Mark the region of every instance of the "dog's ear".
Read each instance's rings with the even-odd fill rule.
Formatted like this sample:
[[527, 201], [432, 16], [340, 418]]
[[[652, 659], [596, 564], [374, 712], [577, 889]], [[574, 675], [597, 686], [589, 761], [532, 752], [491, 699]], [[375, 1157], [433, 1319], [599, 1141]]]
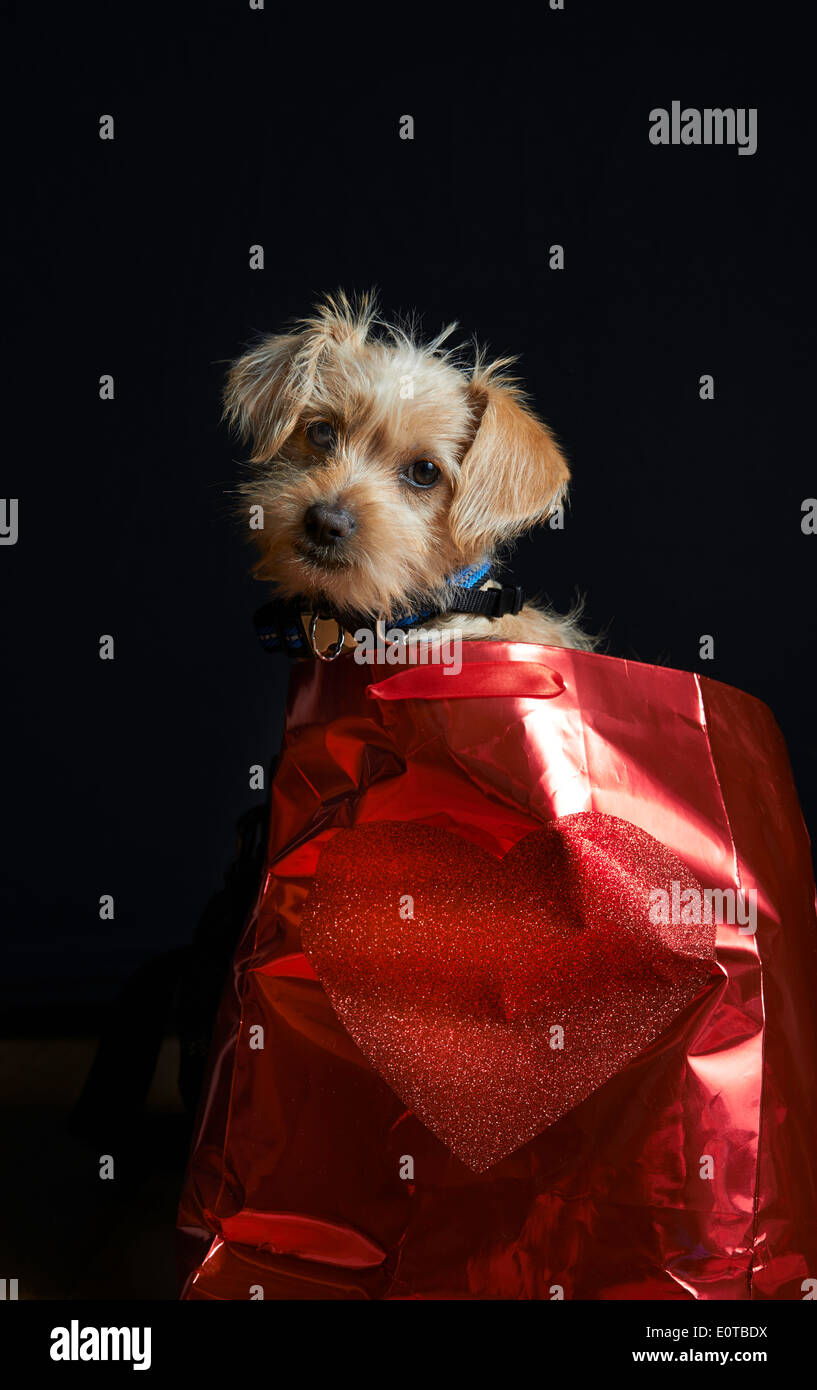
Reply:
[[302, 335], [291, 334], [266, 337], [233, 364], [228, 375], [224, 393], [224, 416], [244, 441], [252, 440], [252, 461], [261, 462], [274, 456], [296, 424], [300, 410], [294, 383], [294, 363], [303, 343]]
[[365, 342], [376, 315], [376, 295], [372, 292], [350, 298], [340, 289], [335, 294], [325, 296], [310, 316], [297, 324], [292, 334], [266, 337], [233, 364], [228, 376], [224, 394], [224, 415], [243, 440], [253, 441], [252, 462], [265, 462], [273, 457], [292, 431], [326, 361], [340, 351], [359, 350]]
[[554, 512], [564, 496], [570, 476], [568, 466], [547, 426], [527, 407], [523, 395], [514, 382], [492, 374], [495, 368], [476, 372], [469, 391], [477, 429], [461, 465], [450, 517], [451, 536], [461, 551], [486, 550], [525, 531]]

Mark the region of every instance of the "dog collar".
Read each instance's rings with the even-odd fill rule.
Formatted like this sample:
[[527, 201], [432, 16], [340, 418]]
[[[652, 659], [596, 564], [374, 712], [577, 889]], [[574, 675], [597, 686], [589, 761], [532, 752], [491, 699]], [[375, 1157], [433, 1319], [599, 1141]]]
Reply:
[[[384, 624], [365, 615], [324, 605], [316, 606], [315, 601], [304, 596], [296, 596], [286, 600], [270, 600], [253, 615], [257, 637], [266, 651], [285, 654], [293, 659], [320, 656], [313, 641], [317, 619], [333, 620], [338, 625], [339, 639], [329, 657], [340, 654], [342, 632], [366, 631], [376, 633]], [[496, 618], [520, 612], [524, 600], [522, 587], [508, 585], [483, 589], [477, 587], [490, 576], [492, 565], [489, 560], [458, 571], [447, 579], [448, 590], [444, 604], [429, 602], [429, 606], [388, 620], [387, 628], [407, 631], [433, 617], [463, 614]], [[312, 612], [309, 634], [304, 624], [303, 614]]]

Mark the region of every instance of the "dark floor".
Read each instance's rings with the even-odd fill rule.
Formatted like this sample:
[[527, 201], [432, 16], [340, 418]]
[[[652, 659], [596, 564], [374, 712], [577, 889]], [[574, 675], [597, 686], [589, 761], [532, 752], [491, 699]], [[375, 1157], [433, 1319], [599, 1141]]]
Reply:
[[[104, 1116], [94, 1138], [70, 1132], [71, 1113], [85, 1082], [98, 1045], [94, 1038], [53, 1037], [0, 1040], [0, 1095], [3, 1101], [4, 1131], [0, 1169], [4, 1214], [0, 1227], [0, 1277], [17, 1278], [19, 1299], [173, 1299], [177, 1296], [174, 1243], [176, 1206], [189, 1142], [190, 1124], [177, 1090], [178, 1038], [165, 1037], [146, 1103], [128, 1128], [106, 1142]], [[107, 1153], [114, 1158], [114, 1176], [111, 1181], [100, 1178], [100, 1155]]]

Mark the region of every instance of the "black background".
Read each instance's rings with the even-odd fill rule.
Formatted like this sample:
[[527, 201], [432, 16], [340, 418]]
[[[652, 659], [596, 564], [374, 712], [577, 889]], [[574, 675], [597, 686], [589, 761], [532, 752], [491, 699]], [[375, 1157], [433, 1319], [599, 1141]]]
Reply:
[[[241, 453], [218, 422], [224, 366], [255, 330], [276, 331], [327, 289], [379, 287], [387, 311], [419, 311], [429, 335], [453, 317], [498, 353], [520, 353], [520, 373], [573, 463], [574, 487], [565, 532], [542, 531], [518, 546], [518, 579], [565, 608], [580, 589], [587, 595], [587, 623], [613, 655], [697, 670], [747, 690], [771, 704], [789, 745], [807, 822], [815, 823], [813, 571], [817, 540], [801, 534], [801, 501], [817, 493], [812, 432], [814, 229], [806, 214], [814, 159], [813, 85], [796, 6], [566, 4], [566, 10], [381, 6], [369, 16], [353, 7], [250, 10], [245, 0], [202, 5], [21, 7], [15, 26], [8, 139], [24, 188], [9, 210], [19, 231], [6, 264], [23, 323], [13, 345], [3, 495], [20, 498], [20, 542], [0, 550], [4, 719], [2, 869], [6, 958], [2, 984], [12, 1032], [23, 1016], [94, 1008], [111, 998], [136, 965], [186, 941], [232, 854], [234, 818], [263, 794], [248, 790], [248, 766], [269, 761], [279, 742], [287, 671], [257, 650], [249, 618], [264, 594], [249, 576], [250, 552], [229, 511]], [[677, 98], [687, 105], [758, 107], [758, 153], [748, 158], [733, 148], [656, 148], [648, 142], [648, 112]], [[116, 896], [116, 921], [98, 921], [99, 894]], [[116, 661], [98, 660], [99, 634], [115, 636]], [[250, 244], [265, 245], [266, 270], [248, 270]], [[115, 375], [115, 401], [98, 400], [100, 374]], [[116, 140], [98, 140], [100, 114], [115, 116]], [[698, 399], [700, 374], [715, 375], [715, 401]], [[565, 271], [548, 269], [550, 244], [565, 246]], [[715, 661], [699, 662], [699, 637], [714, 635]], [[398, 139], [399, 118], [414, 116], [415, 140]]]

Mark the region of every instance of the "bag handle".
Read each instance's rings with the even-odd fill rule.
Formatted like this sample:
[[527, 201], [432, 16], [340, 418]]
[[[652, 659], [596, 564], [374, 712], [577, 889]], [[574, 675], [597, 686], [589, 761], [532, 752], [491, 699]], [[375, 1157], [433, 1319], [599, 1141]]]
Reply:
[[548, 699], [558, 697], [565, 689], [565, 683], [560, 673], [541, 660], [506, 657], [498, 661], [466, 660], [456, 674], [450, 667], [439, 664], [427, 665], [412, 665], [367, 688], [367, 696], [378, 700], [483, 698], [506, 697]]

